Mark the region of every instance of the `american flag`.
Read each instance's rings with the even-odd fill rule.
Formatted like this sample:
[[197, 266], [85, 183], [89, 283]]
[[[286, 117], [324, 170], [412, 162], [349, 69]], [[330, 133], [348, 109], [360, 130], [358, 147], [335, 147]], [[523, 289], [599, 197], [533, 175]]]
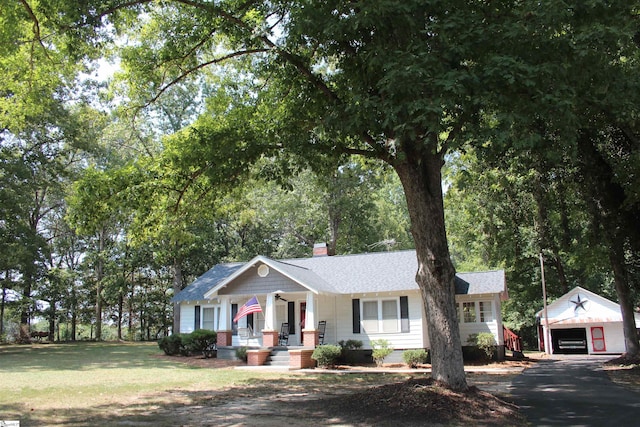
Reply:
[[258, 312], [262, 312], [261, 307], [255, 296], [254, 296], [243, 305], [238, 311], [238, 312], [232, 321], [237, 322], [241, 318], [248, 314]]

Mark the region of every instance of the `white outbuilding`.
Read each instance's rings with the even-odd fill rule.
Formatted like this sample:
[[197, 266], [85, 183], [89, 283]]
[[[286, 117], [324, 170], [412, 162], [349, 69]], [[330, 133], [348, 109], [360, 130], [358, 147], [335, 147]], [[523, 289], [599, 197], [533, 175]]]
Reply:
[[[541, 351], [548, 349], [547, 353], [562, 354], [619, 354], [625, 352], [625, 344], [621, 312], [619, 304], [613, 302], [599, 295], [580, 287], [576, 287], [552, 303], [547, 306], [548, 322], [545, 316], [545, 310], [537, 312], [539, 345]], [[640, 314], [635, 313], [636, 328], [640, 331]]]

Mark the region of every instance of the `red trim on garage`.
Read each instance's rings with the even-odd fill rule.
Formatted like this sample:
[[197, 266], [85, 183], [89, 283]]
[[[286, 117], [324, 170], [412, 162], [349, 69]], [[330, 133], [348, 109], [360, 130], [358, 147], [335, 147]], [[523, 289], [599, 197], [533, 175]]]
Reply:
[[592, 348], [594, 352], [606, 352], [606, 346], [603, 327], [591, 327]]

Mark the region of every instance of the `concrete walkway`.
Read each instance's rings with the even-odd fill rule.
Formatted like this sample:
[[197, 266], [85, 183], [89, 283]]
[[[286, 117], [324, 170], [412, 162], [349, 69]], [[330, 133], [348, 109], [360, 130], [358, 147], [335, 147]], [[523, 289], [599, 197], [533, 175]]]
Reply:
[[554, 356], [553, 359], [545, 359], [525, 371], [514, 379], [511, 386], [510, 397], [517, 404], [532, 426], [613, 426], [620, 427], [640, 425], [640, 393], [634, 392], [617, 385], [610, 380], [601, 368], [602, 363], [612, 358], [611, 356]]

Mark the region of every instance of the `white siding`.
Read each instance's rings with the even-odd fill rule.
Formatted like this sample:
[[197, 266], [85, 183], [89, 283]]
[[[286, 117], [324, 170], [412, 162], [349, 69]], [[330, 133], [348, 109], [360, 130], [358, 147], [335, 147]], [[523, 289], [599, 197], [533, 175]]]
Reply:
[[220, 306], [212, 304], [207, 301], [203, 301], [202, 303], [185, 304], [185, 303], [180, 304], [180, 333], [192, 333], [195, 329], [195, 306], [200, 306], [200, 328], [202, 324], [205, 308], [214, 308], [214, 328], [217, 327], [218, 318], [216, 309]]
[[[500, 302], [496, 295], [488, 295], [461, 296], [457, 296], [456, 299], [460, 311], [464, 302], [473, 303], [475, 307], [476, 321], [471, 323], [465, 323], [459, 318], [461, 341], [463, 346], [470, 345], [467, 341], [470, 335], [489, 332], [493, 334], [498, 345], [504, 345], [504, 339], [502, 329], [502, 325], [500, 309]], [[480, 322], [480, 302], [490, 302], [492, 307], [493, 320], [486, 322]]]
[[[327, 320], [324, 344], [336, 344], [340, 341], [353, 340], [361, 340], [365, 349], [371, 348], [371, 340], [386, 339], [394, 349], [398, 350], [422, 348], [429, 348], [429, 344], [421, 295], [419, 291], [408, 291], [406, 292], [392, 292], [365, 294], [341, 295], [337, 296], [329, 295], [316, 295], [315, 301], [316, 311], [315, 321], [317, 326], [318, 321]], [[387, 333], [379, 332], [367, 334], [361, 327], [361, 333], [353, 333], [352, 304], [352, 299], [367, 300], [377, 299], [381, 300], [398, 298], [402, 296], [408, 296], [409, 332], [393, 332]], [[458, 296], [457, 301], [473, 301], [478, 309], [477, 301], [492, 301], [494, 321], [486, 323], [460, 324], [462, 345], [466, 345], [466, 340], [470, 334], [482, 332], [490, 332], [494, 334], [499, 344], [503, 344], [500, 302], [496, 295], [484, 295], [472, 297]], [[193, 301], [188, 304], [184, 303], [180, 304], [180, 333], [194, 332], [194, 314], [195, 306], [200, 304], [201, 308], [216, 306], [209, 301]], [[287, 307], [286, 302], [278, 301], [276, 327], [279, 331], [281, 323], [286, 321], [285, 315]], [[299, 322], [299, 303], [305, 300], [301, 294], [284, 294], [289, 301], [295, 301], [296, 322]], [[298, 329], [296, 326], [296, 335], [291, 335], [289, 345], [298, 345]], [[238, 336], [233, 336], [233, 345], [247, 345], [246, 338], [241, 344]], [[249, 341], [249, 345], [260, 345], [261, 337], [255, 337]], [[267, 303], [262, 295], [258, 295], [258, 300], [264, 308]], [[605, 331], [607, 350], [609, 350], [609, 332]], [[241, 304], [245, 302], [243, 298], [233, 298], [235, 303]], [[256, 330], [256, 336], [262, 331]], [[243, 325], [241, 319], [239, 326]]]
[[[405, 349], [426, 348], [427, 344], [424, 338], [425, 334], [422, 319], [422, 300], [419, 293], [415, 291], [405, 292], [370, 294], [355, 294], [352, 296], [343, 296], [336, 299], [337, 336], [335, 342], [343, 340], [361, 340], [365, 349], [371, 348], [371, 340], [384, 339], [388, 341], [391, 347], [395, 349]], [[380, 332], [367, 334], [361, 328], [361, 333], [353, 333], [352, 299], [375, 299], [398, 298], [401, 296], [408, 296], [409, 328], [409, 332], [396, 332], [386, 333]], [[324, 340], [329, 344], [331, 341]]]
[[337, 339], [339, 322], [336, 322], [336, 303], [338, 298], [334, 296], [316, 296], [316, 323], [323, 320], [327, 322], [326, 326], [324, 344], [336, 344], [339, 340]]
[[591, 326], [604, 326], [604, 335], [606, 350], [604, 353], [623, 353], [626, 351], [624, 337], [623, 327], [621, 322], [610, 323], [597, 325], [589, 325], [587, 332], [587, 339], [589, 347], [589, 353], [596, 354], [600, 352], [593, 352], [593, 345], [591, 337]]

